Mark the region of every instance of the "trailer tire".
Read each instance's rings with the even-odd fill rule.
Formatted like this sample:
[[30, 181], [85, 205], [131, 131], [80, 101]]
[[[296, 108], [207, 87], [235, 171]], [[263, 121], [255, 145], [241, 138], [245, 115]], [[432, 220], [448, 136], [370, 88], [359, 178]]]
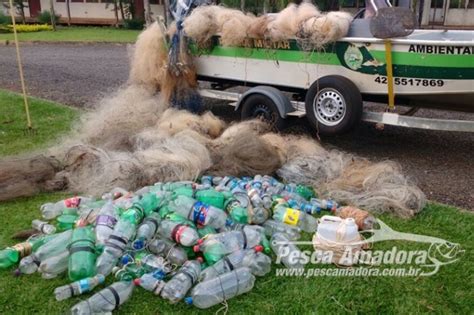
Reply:
[[247, 96], [241, 105], [241, 119], [244, 120], [258, 118], [260, 118], [269, 123], [274, 129], [278, 130], [282, 130], [286, 127], [287, 123], [285, 119], [281, 117], [276, 104], [268, 97], [262, 94], [255, 93]]
[[346, 78], [341, 76], [327, 76], [315, 81], [310, 87], [306, 95], [305, 101], [306, 115], [311, 124], [320, 134], [327, 135], [333, 135], [345, 133], [354, 127], [361, 119], [363, 107], [362, 97], [360, 92], [353, 82]]

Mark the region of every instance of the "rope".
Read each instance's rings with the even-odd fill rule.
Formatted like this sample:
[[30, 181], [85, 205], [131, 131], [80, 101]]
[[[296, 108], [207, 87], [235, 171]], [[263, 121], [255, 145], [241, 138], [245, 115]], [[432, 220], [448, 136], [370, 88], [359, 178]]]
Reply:
[[19, 71], [21, 84], [26, 115], [27, 121], [27, 126], [30, 131], [32, 128], [32, 124], [29, 110], [29, 106], [27, 97], [26, 86], [24, 78], [23, 70], [20, 53], [18, 37], [16, 27], [15, 14], [14, 16], [13, 9], [14, 5], [13, 4], [13, 0], [9, 0], [10, 10], [10, 14], [12, 22], [16, 52]]

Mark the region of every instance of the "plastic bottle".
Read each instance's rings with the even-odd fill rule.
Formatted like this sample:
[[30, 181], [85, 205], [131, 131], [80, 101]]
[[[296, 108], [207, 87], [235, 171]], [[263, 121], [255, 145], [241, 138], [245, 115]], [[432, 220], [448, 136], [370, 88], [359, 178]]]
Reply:
[[205, 309], [211, 307], [231, 298], [245, 293], [251, 291], [254, 285], [255, 278], [248, 267], [242, 267], [206, 281], [202, 282], [195, 286], [191, 292], [191, 296], [186, 298], [185, 301], [187, 304], [191, 304], [201, 309]]
[[114, 205], [111, 199], [99, 210], [95, 223], [95, 227], [96, 243], [100, 245], [103, 245], [112, 233], [115, 225], [117, 222], [117, 213]]
[[114, 283], [110, 286], [106, 288], [95, 294], [86, 300], [79, 303], [75, 305], [71, 308], [71, 314], [77, 315], [82, 314], [110, 313], [119, 306], [126, 302], [131, 296], [134, 286], [133, 282], [129, 281], [122, 281]]
[[262, 253], [263, 248], [259, 246], [254, 247], [256, 248], [244, 250], [239, 250], [226, 256], [214, 264], [203, 270], [199, 278], [200, 282], [206, 281], [241, 267], [248, 267], [255, 276], [263, 276], [269, 272], [271, 268], [271, 258], [268, 256]]
[[[373, 229], [374, 225], [377, 221], [374, 216], [371, 215], [367, 212], [363, 210], [357, 208], [351, 207], [340, 207], [332, 211], [334, 214], [342, 218], [351, 218], [355, 219], [358, 226], [359, 230], [368, 230]], [[359, 220], [358, 217], [364, 218]]]
[[122, 197], [127, 195], [131, 193], [130, 192], [124, 189], [119, 187], [116, 187], [111, 190], [111, 191], [106, 193], [101, 196], [101, 199], [106, 200], [115, 200]]
[[179, 270], [174, 277], [169, 280], [163, 288], [161, 292], [161, 297], [169, 300], [172, 304], [176, 303], [185, 297], [186, 294], [189, 290], [196, 282], [200, 274], [201, 270], [201, 263], [197, 260], [190, 260], [185, 263]]
[[79, 212], [79, 217], [77, 221], [76, 222], [76, 227], [83, 227], [89, 225], [95, 224], [98, 215], [100, 211], [100, 208], [88, 208], [90, 209], [86, 209], [83, 211]]
[[205, 204], [192, 198], [184, 196], [178, 196], [174, 201], [170, 202], [169, 207], [176, 213], [184, 217], [189, 219], [195, 223], [199, 226], [210, 226], [215, 228], [219, 228], [225, 225], [227, 217], [227, 214], [222, 210]]
[[132, 281], [137, 278], [139, 278], [144, 274], [146, 273], [146, 270], [139, 265], [135, 263], [130, 263], [120, 268], [115, 266], [112, 270], [112, 274], [113, 273], [115, 278], [119, 281]]
[[53, 238], [43, 245], [41, 246], [32, 254], [23, 258], [20, 262], [19, 268], [19, 272], [25, 274], [30, 274], [35, 272], [42, 261], [46, 259], [57, 255], [65, 251], [70, 240], [72, 234], [72, 230], [68, 230], [58, 234], [56, 234]]
[[114, 228], [114, 232], [110, 236], [108, 240], [106, 241], [104, 249], [102, 253], [97, 259], [96, 266], [98, 274], [102, 274], [105, 276], [109, 275], [113, 268], [116, 264], [118, 260], [122, 255], [129, 241], [133, 236], [135, 232], [136, 228], [135, 224], [134, 224], [129, 221], [120, 219]]
[[297, 269], [304, 268], [304, 265], [300, 261], [302, 254], [298, 247], [291, 242], [285, 234], [281, 233], [275, 233], [271, 239], [271, 246], [274, 252], [277, 256], [277, 261], [279, 260], [288, 268], [293, 269]]
[[308, 232], [315, 232], [317, 225], [317, 221], [314, 217], [299, 210], [295, 209], [289, 208], [283, 205], [278, 205], [274, 210], [273, 219], [280, 222], [294, 226], [300, 227], [303, 231]]
[[77, 296], [85, 293], [90, 292], [96, 287], [101, 284], [105, 282], [105, 277], [99, 274], [93, 277], [88, 278], [79, 280], [69, 284], [59, 287], [57, 287], [54, 291], [55, 296], [57, 301], [65, 300], [73, 296]]
[[349, 243], [352, 241], [359, 241], [360, 239], [357, 226], [354, 219], [352, 218], [343, 219], [339, 217], [324, 215], [320, 220], [317, 228], [317, 232], [318, 236], [325, 240], [330, 242], [343, 243]]
[[137, 250], [143, 249], [146, 245], [155, 235], [158, 229], [161, 219], [160, 214], [153, 212], [145, 218], [137, 230], [136, 239], [133, 243], [133, 248]]
[[46, 222], [39, 220], [33, 220], [32, 223], [32, 228], [37, 230], [44, 234], [53, 234], [56, 232], [56, 228], [52, 225]]
[[244, 226], [241, 231], [231, 231], [210, 235], [204, 240], [200, 240], [197, 245], [193, 248], [195, 252], [202, 251], [207, 263], [211, 265], [231, 253], [240, 249], [253, 248], [261, 243], [261, 233], [252, 226]]
[[301, 238], [301, 230], [299, 227], [286, 224], [278, 221], [272, 220], [268, 220], [262, 225], [265, 231], [265, 235], [269, 237], [276, 233], [283, 233], [287, 235], [288, 239], [293, 241], [297, 240]]
[[174, 241], [179, 244], [186, 246], [191, 246], [197, 243], [199, 237], [198, 233], [194, 229], [187, 225], [178, 223], [177, 222], [173, 222], [169, 220], [164, 220], [160, 223], [159, 234], [162, 236]]
[[20, 261], [20, 259], [29, 255], [34, 252], [41, 246], [56, 236], [54, 235], [37, 235], [31, 237], [26, 241], [4, 249], [0, 251], [0, 269], [8, 268], [14, 265]]
[[86, 227], [81, 227], [74, 229], [69, 247], [69, 262], [68, 273], [70, 281], [75, 281], [86, 278], [91, 277], [95, 275], [95, 264], [96, 260], [95, 243], [95, 238], [91, 226]]
[[208, 205], [215, 207], [219, 209], [223, 209], [224, 205], [224, 200], [225, 198], [223, 193], [215, 190], [213, 189], [204, 189], [206, 190], [201, 190], [196, 192], [195, 197], [198, 201], [200, 201], [205, 204]]
[[335, 201], [331, 200], [320, 199], [316, 198], [311, 198], [310, 201], [311, 204], [316, 205], [319, 209], [324, 210], [332, 211], [336, 211], [338, 205]]
[[69, 214], [63, 214], [56, 218], [57, 224], [57, 230], [59, 231], [63, 231], [71, 229], [73, 229], [79, 217], [77, 215]]
[[43, 204], [40, 208], [40, 210], [44, 219], [49, 220], [53, 219], [62, 214], [64, 209], [71, 208], [78, 208], [80, 204], [85, 204], [93, 202], [94, 200], [90, 198], [77, 196], [79, 197], [74, 197], [59, 201], [55, 203], [49, 203]]
[[180, 266], [184, 264], [188, 259], [187, 255], [185, 250], [174, 243], [163, 239], [153, 239], [148, 245], [149, 251], [155, 254], [163, 257], [171, 263]]
[[134, 284], [141, 287], [146, 290], [158, 296], [165, 285], [167, 283], [161, 279], [156, 278], [153, 273], [148, 273], [141, 276], [141, 277], [134, 280]]
[[160, 256], [155, 255], [144, 252], [144, 253], [135, 258], [136, 263], [137, 263], [148, 272], [159, 270], [161, 270], [165, 273], [169, 273], [171, 271], [171, 267], [169, 265], [168, 261], [164, 258]]
[[56, 277], [64, 272], [68, 269], [68, 264], [69, 254], [67, 250], [57, 255], [50, 257], [42, 261], [38, 269], [44, 279], [51, 279]]
[[200, 238], [202, 238], [210, 234], [216, 234], [217, 232], [217, 230], [212, 227], [208, 226], [203, 226], [205, 227], [198, 228], [197, 231]]

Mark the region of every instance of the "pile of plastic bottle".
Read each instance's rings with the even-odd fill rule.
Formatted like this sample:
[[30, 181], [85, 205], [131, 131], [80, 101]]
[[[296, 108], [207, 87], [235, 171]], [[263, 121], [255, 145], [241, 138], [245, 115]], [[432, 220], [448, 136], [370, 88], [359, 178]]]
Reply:
[[[135, 287], [139, 286], [173, 303], [184, 301], [199, 308], [205, 309], [253, 289], [255, 276], [263, 276], [270, 271], [272, 251], [279, 254], [283, 246], [289, 246], [290, 251], [299, 251], [297, 247], [289, 242], [300, 238], [302, 231], [314, 233], [317, 226], [317, 219], [311, 215], [326, 211], [337, 214], [338, 208], [334, 202], [316, 198], [313, 189], [304, 185], [284, 184], [269, 176], [256, 176], [252, 178], [217, 177], [203, 176], [199, 182], [178, 182], [160, 183], [142, 188], [134, 193], [117, 188], [98, 199], [83, 197], [75, 197], [54, 203], [44, 204], [41, 208], [43, 220], [34, 220], [31, 225], [40, 232], [24, 242], [0, 251], [0, 268], [7, 268], [19, 263], [17, 274], [30, 274], [39, 271], [44, 278], [52, 278], [67, 272], [70, 283], [55, 289], [56, 300], [62, 300], [91, 291], [105, 282], [105, 277], [114, 277], [116, 282], [72, 307], [72, 314], [84, 314], [110, 312], [129, 299]], [[289, 268], [303, 267], [283, 258], [282, 263]]]

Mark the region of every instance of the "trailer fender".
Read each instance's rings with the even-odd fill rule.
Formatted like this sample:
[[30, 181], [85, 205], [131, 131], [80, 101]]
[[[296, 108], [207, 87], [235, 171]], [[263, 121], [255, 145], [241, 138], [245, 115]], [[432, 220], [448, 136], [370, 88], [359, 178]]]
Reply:
[[255, 94], [261, 94], [271, 99], [276, 106], [278, 110], [279, 114], [281, 118], [286, 118], [287, 113], [295, 111], [295, 110], [291, 104], [290, 100], [279, 90], [273, 87], [267, 86], [257, 86], [247, 91], [243, 94], [241, 96], [236, 105], [235, 110], [238, 111], [241, 105], [245, 100], [249, 96]]

